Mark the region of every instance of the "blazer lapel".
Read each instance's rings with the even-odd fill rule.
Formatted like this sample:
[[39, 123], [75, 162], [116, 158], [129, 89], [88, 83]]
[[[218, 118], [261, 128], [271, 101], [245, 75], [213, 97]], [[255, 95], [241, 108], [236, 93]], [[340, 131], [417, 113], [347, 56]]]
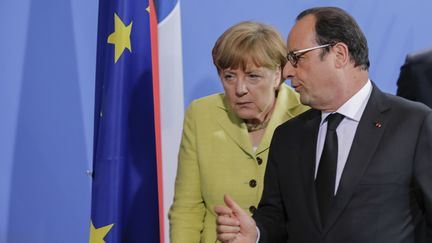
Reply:
[[314, 182], [316, 158], [316, 150], [319, 127], [321, 120], [321, 112], [317, 110], [313, 110], [308, 120], [305, 121], [305, 124], [301, 143], [301, 147], [300, 160], [299, 160], [301, 171], [303, 178], [303, 183], [307, 206], [308, 204], [309, 214], [318, 231], [322, 230], [319, 214], [316, 198], [315, 186]]
[[297, 100], [295, 96], [290, 96], [288, 92], [289, 88], [283, 83], [280, 87], [279, 93], [276, 102], [274, 110], [268, 125], [260, 143], [256, 151], [256, 156], [263, 152], [269, 149], [270, 144], [274, 131], [276, 127], [295, 116], [292, 112], [291, 109], [299, 106], [299, 102]]
[[229, 112], [225, 99], [223, 99], [223, 103], [218, 106], [215, 114], [215, 118], [220, 126], [224, 130], [228, 137], [232, 139], [243, 151], [252, 157], [254, 157], [254, 155], [251, 142], [250, 141], [246, 126], [242, 120], [236, 116], [233, 112]]
[[290, 88], [285, 84], [281, 84], [273, 113], [262, 139], [256, 151], [254, 153], [246, 126], [243, 121], [232, 112], [229, 111], [228, 105], [224, 96], [221, 103], [218, 106], [215, 114], [215, 118], [231, 139], [243, 150], [252, 157], [254, 157], [269, 149], [270, 142], [272, 138], [275, 128], [284, 122], [298, 114], [295, 111], [300, 104], [296, 97], [289, 94]]
[[336, 221], [348, 203], [352, 196], [357, 185], [360, 181], [374, 154], [385, 130], [385, 125], [387, 122], [387, 117], [384, 112], [390, 108], [384, 104], [383, 100], [384, 96], [374, 84], [371, 96], [360, 120], [349, 154], [341, 179], [336, 196], [331, 209], [326, 227], [328, 231]]

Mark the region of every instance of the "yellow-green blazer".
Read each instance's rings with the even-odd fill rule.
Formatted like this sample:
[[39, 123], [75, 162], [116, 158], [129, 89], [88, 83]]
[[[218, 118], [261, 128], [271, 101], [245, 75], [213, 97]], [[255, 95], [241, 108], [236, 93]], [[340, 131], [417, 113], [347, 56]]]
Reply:
[[263, 189], [263, 179], [267, 162], [269, 144], [274, 131], [277, 126], [308, 109], [309, 108], [300, 104], [298, 94], [283, 83], [280, 88], [272, 116], [261, 142], [254, 153], [245, 123], [229, 110], [225, 102], [223, 93], [209, 96], [193, 101], [185, 113], [183, 133], [180, 147], [178, 169], [176, 178], [174, 202], [169, 211], [170, 229], [170, 243], [177, 243], [215, 243], [216, 234], [214, 206], [224, 204], [223, 199], [224, 193], [228, 194], [246, 210], [252, 213], [259, 203]]

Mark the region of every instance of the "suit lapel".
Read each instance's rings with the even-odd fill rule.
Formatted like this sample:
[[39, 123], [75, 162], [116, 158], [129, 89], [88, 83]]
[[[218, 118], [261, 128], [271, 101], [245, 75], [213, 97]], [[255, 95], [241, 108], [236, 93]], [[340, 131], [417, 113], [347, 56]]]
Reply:
[[388, 121], [384, 112], [390, 108], [384, 104], [384, 93], [383, 95], [374, 84], [370, 99], [360, 120], [341, 179], [338, 190], [331, 209], [326, 227], [326, 230], [329, 230], [339, 217], [351, 198], [357, 185], [360, 181], [370, 162], [375, 152], [385, 130], [385, 126]]
[[304, 190], [306, 198], [306, 203], [308, 204], [309, 214], [316, 227], [318, 231], [321, 231], [321, 226], [316, 198], [314, 179], [315, 174], [316, 154], [317, 139], [318, 135], [319, 127], [321, 120], [321, 112], [317, 110], [313, 110], [308, 118], [305, 123], [302, 139], [301, 146], [300, 160], [299, 160], [303, 181]]

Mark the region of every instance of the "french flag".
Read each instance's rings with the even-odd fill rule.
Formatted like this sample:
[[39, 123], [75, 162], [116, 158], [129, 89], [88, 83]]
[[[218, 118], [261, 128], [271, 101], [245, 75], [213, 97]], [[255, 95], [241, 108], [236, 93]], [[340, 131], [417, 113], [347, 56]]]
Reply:
[[168, 0], [154, 2], [153, 0], [132, 0], [124, 1], [108, 0], [99, 2], [99, 11], [95, 103], [95, 111], [92, 186], [92, 198], [90, 228], [90, 243], [103, 242], [113, 243], [128, 242], [142, 242], [155, 243], [168, 241], [168, 231], [167, 212], [173, 197], [173, 190], [177, 164], [177, 156], [180, 140], [184, 110], [180, 18], [180, 6], [178, 1]]

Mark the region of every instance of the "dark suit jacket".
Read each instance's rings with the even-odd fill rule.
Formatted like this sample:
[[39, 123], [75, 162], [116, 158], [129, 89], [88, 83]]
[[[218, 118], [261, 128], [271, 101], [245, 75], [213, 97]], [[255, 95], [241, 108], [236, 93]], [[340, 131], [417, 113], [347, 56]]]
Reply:
[[397, 83], [398, 87], [397, 91], [397, 95], [414, 101], [418, 101], [432, 107], [432, 49], [413, 54], [409, 54], [406, 59], [405, 64], [401, 68], [400, 76]]
[[263, 195], [259, 207], [254, 216], [261, 233], [260, 242], [274, 243], [278, 242], [311, 243], [321, 242], [330, 243], [416, 243], [414, 232], [422, 213], [426, 216], [428, 231], [428, 242], [432, 242], [432, 110], [422, 104], [409, 101], [399, 97], [382, 93], [375, 85], [359, 124], [331, 211], [326, 226], [321, 226], [315, 195], [314, 178], [316, 145], [321, 113], [316, 110], [310, 110], [276, 128], [270, 148], [269, 157], [265, 178]]

